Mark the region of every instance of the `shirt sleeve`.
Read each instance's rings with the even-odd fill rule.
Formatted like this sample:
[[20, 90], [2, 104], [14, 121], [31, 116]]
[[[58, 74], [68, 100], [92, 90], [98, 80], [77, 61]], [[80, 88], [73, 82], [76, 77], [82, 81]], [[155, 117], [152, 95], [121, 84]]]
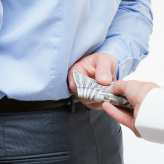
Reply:
[[141, 60], [147, 56], [149, 47], [148, 44], [149, 39], [152, 32], [152, 18], [153, 20], [152, 12], [150, 8], [150, 4], [151, 4], [150, 0], [122, 0], [120, 4], [117, 12], [108, 31], [106, 38], [102, 45], [95, 51], [98, 52], [102, 52], [107, 53], [113, 56], [114, 56], [117, 61], [118, 65], [117, 79], [121, 79], [123, 78], [135, 70]]
[[142, 137], [146, 140], [153, 142], [160, 143], [164, 144], [164, 102], [164, 89], [160, 88], [154, 88], [149, 92], [143, 101], [138, 112], [137, 117], [135, 122], [135, 126], [138, 131]]
[[0, 30], [1, 30], [3, 18], [3, 7], [1, 1], [1, 0], [0, 1]]

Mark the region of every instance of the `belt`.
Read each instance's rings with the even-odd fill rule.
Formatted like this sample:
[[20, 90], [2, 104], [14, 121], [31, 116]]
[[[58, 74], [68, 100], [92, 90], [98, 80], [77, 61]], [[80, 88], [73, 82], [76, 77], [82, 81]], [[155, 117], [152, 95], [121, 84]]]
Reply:
[[58, 100], [56, 101], [51, 100], [43, 101], [21, 101], [13, 99], [10, 99], [5, 96], [0, 101], [0, 113], [20, 112], [29, 111], [43, 110], [48, 109], [71, 105], [71, 112], [73, 113], [75, 111], [75, 107], [74, 103], [80, 102], [76, 99], [76, 97], [75, 96], [71, 96], [70, 98]]

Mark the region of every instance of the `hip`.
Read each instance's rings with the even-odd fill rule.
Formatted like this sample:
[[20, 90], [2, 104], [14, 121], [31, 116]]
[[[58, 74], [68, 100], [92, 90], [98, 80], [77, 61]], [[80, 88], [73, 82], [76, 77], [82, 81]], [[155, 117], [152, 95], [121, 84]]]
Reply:
[[31, 164], [36, 163], [42, 164], [40, 163], [72, 164], [103, 164], [114, 163], [119, 164], [123, 163], [123, 154], [122, 137], [121, 128], [118, 122], [113, 119], [109, 116], [103, 111], [97, 111], [86, 107], [78, 101], [74, 114], [70, 112], [70, 106], [61, 107], [44, 110], [36, 111], [21, 112], [9, 113], [0, 113], [0, 163], [27, 163]]

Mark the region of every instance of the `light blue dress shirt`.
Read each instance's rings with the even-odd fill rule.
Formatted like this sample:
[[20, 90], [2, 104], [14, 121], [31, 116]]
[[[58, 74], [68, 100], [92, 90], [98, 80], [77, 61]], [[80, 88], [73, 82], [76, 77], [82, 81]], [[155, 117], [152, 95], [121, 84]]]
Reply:
[[80, 58], [95, 52], [104, 52], [110, 54], [116, 58], [119, 66], [117, 77], [121, 79], [135, 70], [140, 61], [148, 54], [148, 43], [149, 37], [152, 31], [152, 13], [150, 9], [150, 0], [64, 0], [1, 0], [0, 3], [0, 99], [6, 95], [10, 98], [21, 100], [56, 100], [70, 97], [70, 95], [67, 84], [67, 74], [70, 67]]

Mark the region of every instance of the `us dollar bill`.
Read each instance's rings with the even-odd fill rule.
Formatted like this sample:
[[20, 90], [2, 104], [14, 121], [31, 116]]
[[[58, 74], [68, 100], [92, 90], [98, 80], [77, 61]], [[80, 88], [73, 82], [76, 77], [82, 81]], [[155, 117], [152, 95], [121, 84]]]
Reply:
[[74, 70], [73, 71], [73, 77], [77, 87], [78, 98], [79, 97], [83, 98], [100, 102], [105, 102], [105, 101], [109, 102], [113, 105], [127, 108], [131, 108], [134, 109], [134, 108], [128, 101], [125, 96], [119, 95], [115, 95], [109, 92], [108, 90], [110, 86], [114, 85], [114, 82], [111, 82], [111, 84], [107, 86], [104, 86], [97, 83], [95, 79], [90, 78]]

